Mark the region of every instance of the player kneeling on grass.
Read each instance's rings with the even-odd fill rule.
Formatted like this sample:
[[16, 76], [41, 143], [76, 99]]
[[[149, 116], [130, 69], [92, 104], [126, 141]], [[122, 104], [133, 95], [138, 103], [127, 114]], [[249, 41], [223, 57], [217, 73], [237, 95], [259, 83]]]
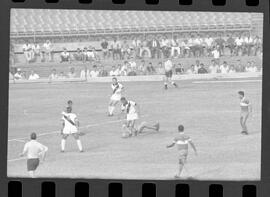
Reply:
[[23, 152], [19, 155], [22, 156], [27, 155], [27, 168], [29, 175], [31, 178], [35, 178], [35, 172], [38, 166], [39, 166], [40, 160], [43, 161], [45, 160], [46, 153], [48, 150], [48, 148], [37, 141], [37, 136], [35, 132], [31, 133], [30, 138], [31, 140], [24, 145], [24, 147]]
[[192, 139], [188, 136], [184, 134], [184, 127], [183, 125], [179, 125], [178, 128], [178, 132], [179, 132], [178, 136], [174, 138], [173, 143], [169, 145], [167, 145], [167, 148], [173, 147], [176, 143], [179, 153], [178, 151], [179, 157], [179, 170], [177, 174], [176, 176], [175, 174], [175, 178], [180, 178], [181, 174], [181, 173], [186, 162], [186, 161], [188, 154], [188, 145], [189, 143], [192, 147], [196, 155], [197, 155], [197, 151], [195, 146], [191, 140]]
[[151, 129], [157, 131], [159, 130], [159, 123], [156, 124], [152, 126], [153, 125], [150, 125], [146, 122], [145, 121], [140, 124], [137, 129], [135, 126], [136, 121], [139, 119], [139, 115], [140, 109], [138, 104], [132, 101], [128, 101], [125, 97], [122, 97], [121, 100], [122, 104], [121, 108], [122, 112], [126, 114], [126, 122], [123, 124], [122, 129], [123, 127], [123, 132], [122, 136], [123, 138], [130, 137], [133, 135], [135, 136], [139, 133], [140, 133], [145, 129]]
[[67, 107], [66, 112], [62, 112], [63, 117], [62, 118], [62, 126], [61, 133], [62, 137], [61, 144], [61, 152], [64, 152], [65, 150], [65, 146], [66, 140], [69, 135], [71, 135], [76, 139], [78, 148], [80, 152], [83, 152], [83, 150], [81, 142], [79, 138], [79, 136], [83, 134], [84, 133], [80, 133], [78, 127], [79, 129], [79, 122], [77, 118], [76, 114], [72, 113], [72, 111], [71, 107]]
[[113, 90], [112, 96], [111, 96], [108, 108], [108, 116], [113, 116], [113, 113], [115, 109], [116, 105], [117, 105], [121, 98], [121, 94], [123, 89], [123, 85], [119, 83], [116, 77], [115, 76], [112, 80], [112, 82], [113, 82], [111, 86]]

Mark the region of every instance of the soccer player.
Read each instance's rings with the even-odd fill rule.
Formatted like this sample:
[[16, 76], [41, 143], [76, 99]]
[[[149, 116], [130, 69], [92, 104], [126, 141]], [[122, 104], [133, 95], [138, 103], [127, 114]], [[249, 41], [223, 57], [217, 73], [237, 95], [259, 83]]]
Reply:
[[180, 178], [181, 174], [182, 171], [187, 159], [188, 153], [188, 144], [190, 144], [194, 151], [197, 156], [197, 151], [195, 146], [190, 137], [185, 134], [184, 131], [184, 127], [183, 125], [179, 125], [178, 128], [178, 132], [179, 132], [178, 136], [174, 138], [173, 143], [169, 145], [167, 145], [167, 148], [171, 148], [172, 147], [176, 144], [179, 152], [178, 151], [179, 157], [179, 170], [177, 174], [176, 173], [175, 178]]
[[173, 68], [173, 64], [171, 60], [169, 59], [167, 59], [164, 63], [165, 74], [164, 83], [164, 87], [166, 91], [168, 89], [168, 85], [169, 81], [176, 89], [178, 86], [173, 80], [172, 82]]
[[241, 109], [240, 116], [240, 124], [242, 128], [242, 132], [241, 133], [245, 135], [248, 135], [248, 131], [246, 123], [249, 116], [252, 112], [252, 108], [251, 104], [247, 98], [246, 99], [244, 91], [239, 91], [238, 93], [240, 101], [240, 111]]
[[113, 90], [112, 96], [111, 96], [108, 109], [108, 116], [113, 116], [113, 113], [115, 109], [116, 104], [117, 105], [121, 98], [121, 94], [123, 89], [124, 88], [122, 84], [119, 83], [116, 77], [113, 77], [112, 79], [112, 83], [113, 82], [111, 86]]
[[27, 168], [29, 175], [31, 178], [35, 178], [35, 172], [38, 166], [39, 166], [40, 160], [43, 161], [45, 160], [46, 153], [48, 150], [48, 148], [37, 141], [37, 136], [35, 132], [31, 133], [30, 138], [31, 140], [24, 145], [24, 147], [23, 152], [19, 155], [22, 156], [27, 155]]
[[[159, 127], [160, 127], [159, 123], [154, 124], [153, 126], [144, 121], [136, 128], [135, 125], [136, 121], [139, 119], [140, 109], [138, 104], [133, 101], [129, 101], [124, 97], [122, 97], [121, 100], [122, 105], [121, 107], [122, 113], [123, 111], [126, 115], [126, 121], [123, 125], [123, 127], [122, 127], [124, 131], [123, 133], [123, 137], [132, 137], [132, 133], [135, 137], [138, 133], [140, 133], [145, 129], [149, 129], [157, 131], [159, 131]], [[126, 136], [126, 133], [128, 133], [128, 135]]]
[[79, 132], [78, 128], [79, 126], [79, 122], [77, 118], [76, 114], [72, 113], [72, 111], [71, 107], [67, 107], [66, 112], [62, 112], [62, 126], [61, 133], [62, 137], [61, 144], [61, 152], [64, 152], [65, 150], [65, 146], [66, 140], [69, 135], [72, 135], [76, 141], [80, 152], [83, 152], [82, 144], [80, 139], [79, 138], [80, 133]]

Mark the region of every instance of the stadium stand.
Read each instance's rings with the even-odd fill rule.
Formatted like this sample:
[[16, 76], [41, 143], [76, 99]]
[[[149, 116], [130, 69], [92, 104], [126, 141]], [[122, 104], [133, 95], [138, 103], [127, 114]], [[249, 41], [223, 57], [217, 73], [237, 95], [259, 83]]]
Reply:
[[[254, 37], [257, 35], [262, 39], [262, 15], [258, 13], [206, 12], [179, 12], [157, 11], [122, 11], [82, 10], [59, 10], [37, 9], [11, 9], [11, 25], [10, 29], [11, 43], [11, 67], [16, 68], [21, 68], [27, 73], [34, 69], [41, 77], [48, 77], [52, 69], [56, 68], [58, 72], [67, 72], [73, 66], [77, 74], [87, 66], [90, 70], [93, 64], [102, 64], [108, 72], [112, 66], [123, 64], [123, 60], [102, 59], [102, 61], [94, 62], [79, 62], [73, 61], [69, 63], [60, 63], [60, 54], [65, 47], [73, 58], [78, 48], [83, 49], [92, 50], [101, 52], [101, 39], [106, 38], [111, 43], [113, 39], [117, 37], [121, 42], [125, 39], [130, 46], [136, 36], [142, 41], [146, 38], [149, 43], [152, 35], [155, 37], [162, 36], [167, 36], [169, 40], [174, 34], [179, 36], [186, 35], [185, 39], [194, 38], [201, 36], [205, 37], [211, 34], [214, 35], [213, 39], [218, 39], [219, 35], [227, 36], [234, 35], [234, 40], [237, 36], [247, 33]], [[44, 62], [40, 60], [41, 56], [38, 56], [39, 60], [30, 63], [25, 61], [25, 55], [23, 51], [23, 45], [28, 42], [31, 44], [38, 43], [41, 47], [46, 40], [52, 40], [54, 61], [48, 61]], [[251, 57], [232, 57], [227, 47], [219, 62], [226, 61], [230, 64], [235, 65], [237, 60], [241, 58], [243, 65], [250, 61], [255, 61], [259, 70], [261, 63], [261, 58], [256, 56], [257, 50], [253, 51]], [[197, 57], [193, 58], [184, 56], [175, 60], [176, 63], [181, 63], [186, 70], [194, 63]], [[210, 65], [212, 58], [208, 56], [198, 58], [206, 65]], [[150, 61], [156, 66], [160, 60], [152, 58]], [[140, 60], [136, 59], [138, 65]]]
[[257, 14], [245, 13], [225, 13], [196, 12], [168, 12], [155, 11], [151, 12], [143, 11], [105, 11], [107, 12], [96, 10], [91, 11], [83, 10], [49, 10], [33, 9], [29, 10], [23, 9], [13, 9], [11, 12], [11, 37], [43, 36], [70, 35], [106, 34], [144, 32], [158, 32], [187, 31], [194, 30], [201, 31], [218, 30], [222, 31], [227, 30], [251, 30], [254, 16]]

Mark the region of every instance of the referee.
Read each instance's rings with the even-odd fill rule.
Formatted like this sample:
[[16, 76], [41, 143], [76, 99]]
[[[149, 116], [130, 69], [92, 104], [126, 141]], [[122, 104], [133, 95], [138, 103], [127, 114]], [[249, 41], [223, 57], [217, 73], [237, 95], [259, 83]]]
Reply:
[[25, 144], [23, 151], [20, 155], [21, 156], [27, 155], [27, 170], [31, 178], [35, 178], [35, 171], [39, 165], [40, 159], [43, 161], [45, 160], [46, 153], [48, 150], [48, 148], [40, 143], [36, 141], [37, 136], [35, 132], [31, 133], [30, 138], [31, 140]]

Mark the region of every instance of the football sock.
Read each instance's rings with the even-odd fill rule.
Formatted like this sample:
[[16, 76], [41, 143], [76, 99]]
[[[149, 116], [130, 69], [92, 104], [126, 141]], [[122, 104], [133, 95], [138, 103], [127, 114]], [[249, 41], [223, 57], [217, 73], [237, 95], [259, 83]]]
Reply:
[[62, 139], [61, 142], [61, 151], [64, 151], [65, 149], [65, 144], [66, 140], [64, 139]]
[[77, 145], [80, 151], [82, 151], [82, 145], [80, 140], [78, 139], [79, 140], [75, 140], [77, 141]]

